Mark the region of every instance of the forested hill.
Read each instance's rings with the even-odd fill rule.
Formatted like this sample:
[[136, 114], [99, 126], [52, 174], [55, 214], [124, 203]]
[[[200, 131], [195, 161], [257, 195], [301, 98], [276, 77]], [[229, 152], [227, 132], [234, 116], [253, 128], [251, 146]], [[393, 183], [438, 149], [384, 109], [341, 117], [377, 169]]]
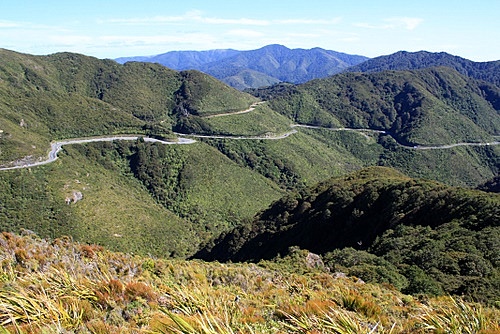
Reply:
[[409, 71], [386, 71], [374, 73], [342, 73], [323, 79], [314, 80], [298, 86], [282, 84], [251, 91], [254, 95], [269, 101], [270, 106], [298, 123], [334, 127], [368, 128], [389, 131], [399, 142], [409, 145], [429, 145], [445, 143], [471, 142], [480, 141], [500, 133], [500, 87], [460, 75], [456, 70], [445, 67], [434, 67], [425, 69]]
[[[49, 140], [119, 133], [149, 133], [153, 132], [157, 135], [167, 135], [176, 124], [181, 123], [186, 116], [242, 110], [248, 108], [250, 104], [256, 101], [254, 97], [236, 90], [205, 74], [193, 71], [176, 72], [157, 64], [143, 63], [129, 63], [121, 65], [111, 60], [104, 60], [72, 53], [60, 53], [47, 56], [36, 56], [0, 49], [0, 121], [3, 137], [0, 163], [19, 157], [30, 155], [44, 155]], [[35, 145], [38, 149], [33, 151]]]
[[252, 222], [237, 228], [221, 237], [195, 256], [206, 260], [233, 261], [258, 261], [288, 254], [293, 247], [300, 247], [321, 255], [331, 263], [332, 269], [345, 270], [365, 280], [391, 283], [404, 291], [411, 292], [468, 294], [478, 299], [498, 300], [498, 255], [500, 235], [500, 195], [451, 187], [432, 181], [409, 178], [391, 169], [372, 167], [340, 178], [330, 179], [302, 192], [284, 197], [258, 216]]
[[401, 51], [393, 54], [382, 56], [370, 59], [360, 64], [350, 67], [345, 71], [352, 72], [378, 72], [388, 70], [410, 70], [426, 68], [436, 66], [444, 66], [452, 68], [456, 70], [463, 75], [482, 80], [487, 81], [500, 87], [500, 60], [485, 62], [475, 62], [461, 57], [448, 54], [444, 52], [435, 53], [424, 51], [412, 52]]

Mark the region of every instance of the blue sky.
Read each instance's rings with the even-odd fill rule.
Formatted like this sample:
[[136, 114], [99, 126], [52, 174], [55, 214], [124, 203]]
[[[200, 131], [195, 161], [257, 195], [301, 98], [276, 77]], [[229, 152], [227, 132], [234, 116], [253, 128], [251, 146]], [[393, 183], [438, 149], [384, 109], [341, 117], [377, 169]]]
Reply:
[[72, 0], [3, 0], [0, 6], [0, 47], [32, 54], [46, 54], [63, 51], [77, 52], [101, 58], [114, 58], [122, 56], [151, 55], [177, 50], [203, 50], [227, 48], [242, 50], [256, 49], [269, 44], [281, 44], [291, 48], [311, 48], [315, 47], [371, 57], [389, 54], [402, 50], [409, 51], [425, 50], [434, 52], [443, 51], [476, 61], [500, 60], [500, 0], [421, 0], [417, 1], [389, 0], [307, 0], [272, 0], [162, 1], [144, 0], [138, 1]]

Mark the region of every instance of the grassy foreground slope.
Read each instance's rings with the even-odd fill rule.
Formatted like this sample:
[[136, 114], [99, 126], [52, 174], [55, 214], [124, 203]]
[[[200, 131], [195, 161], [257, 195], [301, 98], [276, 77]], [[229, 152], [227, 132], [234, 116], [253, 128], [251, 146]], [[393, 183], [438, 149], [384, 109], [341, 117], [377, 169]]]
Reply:
[[476, 300], [493, 302], [499, 298], [500, 278], [498, 257], [500, 248], [500, 196], [496, 194], [451, 187], [433, 181], [413, 179], [391, 169], [373, 167], [339, 178], [331, 179], [299, 193], [286, 196], [255, 218], [253, 222], [243, 225], [224, 235], [194, 256], [207, 260], [232, 261], [256, 261], [273, 258], [290, 252], [291, 247], [298, 247], [323, 255], [332, 268], [343, 268], [366, 280], [390, 283], [408, 293], [450, 294], [465, 295]]
[[155, 259], [110, 252], [101, 247], [76, 243], [66, 238], [47, 241], [27, 232], [22, 236], [2, 232], [0, 236], [0, 330], [4, 333], [53, 333], [57, 332], [96, 333], [309, 333], [418, 333], [441, 332], [493, 333], [500, 331], [498, 309], [487, 308], [455, 298], [431, 298], [420, 300], [398, 292], [388, 286], [367, 284], [354, 277], [325, 271], [321, 263], [311, 253], [299, 252], [277, 264], [263, 262], [259, 264], [227, 264]]

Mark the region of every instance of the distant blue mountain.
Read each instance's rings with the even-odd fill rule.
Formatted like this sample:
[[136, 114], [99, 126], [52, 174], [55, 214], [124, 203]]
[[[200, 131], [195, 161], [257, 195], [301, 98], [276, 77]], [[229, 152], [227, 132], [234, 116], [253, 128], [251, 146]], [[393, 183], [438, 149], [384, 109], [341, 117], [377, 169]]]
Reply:
[[367, 57], [316, 48], [310, 49], [290, 49], [281, 45], [269, 45], [259, 49], [247, 51], [241, 51], [230, 49], [203, 51], [174, 51], [150, 57], [123, 57], [115, 60], [121, 64], [130, 61], [155, 62], [176, 70], [183, 70], [192, 69], [199, 70], [215, 77], [238, 89], [255, 88], [281, 82], [302, 83], [313, 79], [326, 77], [340, 72], [352, 66], [367, 61]]
[[219, 50], [197, 51], [173, 51], [157, 55], [151, 56], [123, 57], [115, 59], [117, 62], [122, 64], [130, 61], [158, 63], [175, 70], [199, 69], [203, 65], [208, 63], [220, 61], [225, 58], [239, 54], [241, 51], [230, 49], [217, 49]]

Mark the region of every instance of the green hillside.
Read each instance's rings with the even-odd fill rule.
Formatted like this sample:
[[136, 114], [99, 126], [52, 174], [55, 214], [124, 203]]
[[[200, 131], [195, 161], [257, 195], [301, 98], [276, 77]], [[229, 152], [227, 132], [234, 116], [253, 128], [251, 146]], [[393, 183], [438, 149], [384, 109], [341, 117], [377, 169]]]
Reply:
[[434, 181], [411, 179], [392, 169], [372, 167], [343, 177], [329, 180], [295, 194], [286, 196], [256, 217], [254, 221], [241, 226], [222, 236], [195, 256], [206, 260], [233, 261], [257, 261], [287, 255], [294, 246], [322, 255], [332, 269], [344, 271], [369, 281], [390, 283], [407, 293], [452, 294], [464, 294], [476, 300], [493, 302], [498, 299], [499, 282], [498, 244], [500, 229], [500, 195], [446, 186]]
[[0, 49], [0, 121], [1, 139], [0, 163], [8, 163], [17, 158], [30, 155], [44, 156], [50, 140], [119, 133], [152, 133], [158, 135], [166, 134], [189, 113], [215, 113], [246, 109], [256, 99], [249, 95], [230, 88], [209, 76], [193, 72], [179, 72], [170, 70], [158, 64], [134, 63], [120, 65], [110, 60], [103, 60], [76, 54], [62, 53], [45, 56], [33, 56]]
[[[276, 185], [259, 174], [240, 167], [206, 144], [172, 145], [116, 142], [68, 146], [59, 160], [49, 165], [0, 173], [1, 192], [0, 229], [6, 231], [19, 231], [24, 228], [29, 229], [44, 237], [58, 237], [69, 234], [79, 241], [105, 245], [111, 249], [167, 257], [185, 257], [196, 251], [198, 244], [234, 226], [244, 219], [248, 219], [284, 194]], [[74, 192], [80, 192], [83, 198], [76, 203], [66, 204], [65, 198], [72, 198]]]
[[[26, 164], [46, 157], [50, 141], [68, 138], [124, 133], [176, 138], [172, 130], [191, 134], [219, 135], [225, 138], [196, 138], [197, 143], [189, 145], [166, 145], [137, 142], [99, 143], [65, 146], [60, 160], [45, 166], [0, 173], [1, 190], [0, 224], [4, 230], [17, 232], [26, 227], [44, 237], [57, 237], [68, 233], [79, 241], [103, 244], [115, 250], [162, 256], [186, 257], [195, 253], [199, 244], [248, 220], [289, 191], [298, 191], [329, 178], [375, 165], [394, 167], [410, 176], [438, 180], [453, 185], [477, 186], [498, 175], [499, 146], [470, 146], [433, 150], [417, 150], [403, 145], [449, 144], [464, 141], [490, 141], [498, 129], [498, 88], [460, 76], [452, 70], [441, 68], [417, 71], [364, 74], [343, 74], [297, 86], [281, 85], [253, 92], [267, 100], [250, 112], [230, 114], [248, 109], [258, 98], [231, 88], [204, 74], [194, 71], [175, 72], [156, 64], [138, 63], [118, 64], [114, 62], [68, 53], [36, 57], [0, 49], [0, 165]], [[293, 123], [380, 129], [386, 132], [331, 131], [331, 129], [292, 127]], [[68, 206], [64, 200], [74, 191], [82, 193], [84, 199]]]
[[500, 132], [500, 122], [498, 101], [500, 94], [498, 87], [462, 76], [452, 69], [443, 67], [411, 71], [388, 71], [367, 74], [349, 73], [337, 75], [324, 79], [314, 80], [299, 86], [281, 85], [253, 91], [255, 95], [269, 101], [270, 107], [299, 123], [336, 127], [369, 128], [389, 131], [400, 143], [411, 145], [437, 145], [445, 143], [474, 142], [489, 140]]
[[[242, 168], [209, 146], [199, 143], [187, 148], [140, 143], [103, 143], [68, 146], [59, 161], [46, 166], [0, 173], [1, 190], [0, 225], [3, 231], [17, 231], [25, 227], [45, 237], [73, 236], [77, 240], [105, 245], [115, 250], [162, 256], [184, 257], [196, 251], [197, 244], [252, 216], [283, 194], [277, 185], [257, 173]], [[156, 64], [134, 63], [120, 65], [115, 62], [69, 53], [63, 53], [46, 56], [32, 56], [1, 49], [0, 57], [0, 165], [24, 164], [46, 158], [51, 141], [69, 138], [115, 134], [141, 134], [173, 138], [172, 129], [195, 115], [210, 115], [247, 109], [257, 98], [235, 90], [204, 74], [192, 71], [182, 72], [173, 71]], [[81, 193], [84, 198], [67, 206], [65, 199], [74, 192]]]
[[249, 87], [263, 87], [272, 85], [281, 81], [274, 77], [268, 75], [264, 73], [248, 69], [245, 69], [233, 75], [224, 78], [223, 81], [232, 87], [237, 88], [235, 89], [243, 90]]

